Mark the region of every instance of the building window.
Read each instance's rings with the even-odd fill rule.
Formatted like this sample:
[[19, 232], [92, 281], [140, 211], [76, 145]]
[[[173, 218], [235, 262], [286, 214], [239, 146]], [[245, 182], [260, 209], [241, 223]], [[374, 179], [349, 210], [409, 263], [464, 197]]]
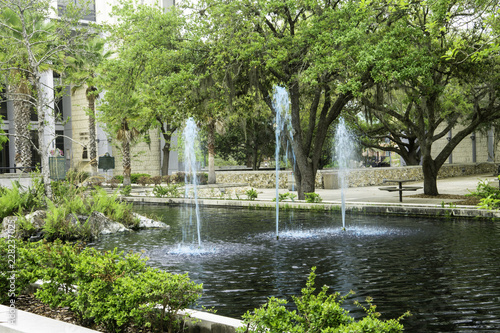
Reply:
[[65, 151], [64, 140], [64, 131], [62, 131], [56, 130], [55, 133], [56, 134], [55, 143], [56, 148], [63, 152]]
[[[10, 165], [9, 160], [9, 144], [10, 143], [6, 142], [2, 144], [4, 145], [0, 151], [0, 174], [4, 173], [8, 173], [11, 171], [8, 169]], [[8, 134], [8, 131], [5, 131], [6, 134]]]
[[33, 130], [31, 131], [30, 132], [31, 136], [31, 140], [32, 142], [36, 147], [31, 146], [32, 158], [32, 166], [36, 167], [40, 167], [41, 163], [41, 157], [39, 153], [37, 148], [39, 147], [38, 135], [38, 131], [34, 130]]
[[61, 16], [65, 13], [66, 9], [69, 4], [75, 5], [76, 7], [81, 8], [84, 10], [84, 15], [82, 18], [83, 20], [92, 21], [96, 22], [96, 17], [95, 2], [94, 0], [90, 1], [84, 0], [58, 0], [58, 15]]
[[7, 117], [8, 113], [7, 112], [7, 99], [4, 91], [3, 93], [0, 93], [0, 117], [4, 120], [8, 120]]

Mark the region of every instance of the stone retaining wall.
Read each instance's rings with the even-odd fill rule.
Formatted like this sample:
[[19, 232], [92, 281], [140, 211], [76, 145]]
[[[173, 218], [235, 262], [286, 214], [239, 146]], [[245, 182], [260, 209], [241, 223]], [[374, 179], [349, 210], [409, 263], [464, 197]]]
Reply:
[[[358, 187], [379, 185], [383, 185], [383, 179], [414, 179], [418, 181], [424, 180], [421, 166], [407, 166], [405, 167], [367, 168], [354, 169], [350, 171], [348, 181], [350, 187]], [[275, 183], [276, 175], [275, 171], [216, 171], [217, 183], [241, 183], [256, 188], [275, 188]], [[489, 173], [493, 174], [497, 172], [497, 165], [493, 163], [480, 163], [478, 164], [446, 164], [442, 166], [438, 174], [438, 178], [446, 178]], [[337, 188], [337, 174], [336, 170], [319, 170], [316, 176], [316, 188]], [[285, 170], [280, 172], [279, 179], [279, 188], [288, 188], [288, 178], [293, 176], [291, 170]]]

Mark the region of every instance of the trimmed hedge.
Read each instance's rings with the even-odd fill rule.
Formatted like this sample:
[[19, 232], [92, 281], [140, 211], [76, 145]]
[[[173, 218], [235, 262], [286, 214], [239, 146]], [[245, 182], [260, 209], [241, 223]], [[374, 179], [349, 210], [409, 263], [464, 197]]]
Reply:
[[[171, 332], [179, 327], [178, 312], [195, 303], [202, 292], [202, 285], [192, 282], [187, 275], [173, 274], [146, 266], [147, 260], [141, 254], [113, 251], [101, 252], [93, 248], [85, 248], [79, 244], [64, 243], [58, 240], [52, 243], [45, 242], [27, 243], [16, 241], [15, 254], [17, 258], [15, 289], [10, 293], [2, 293], [0, 300], [6, 305], [10, 300], [9, 295], [15, 296], [21, 294], [30, 283], [39, 279], [46, 281], [35, 294], [41, 301], [53, 307], [67, 307], [78, 315], [81, 324], [86, 326], [103, 325], [108, 332], [122, 332], [132, 325], [139, 327], [153, 327], [158, 331], [167, 330]], [[0, 274], [0, 290], [9, 290], [10, 281], [8, 276]], [[8, 240], [0, 239], [0, 250], [3, 256], [9, 252]], [[1, 271], [9, 271], [8, 262], [2, 259], [0, 266]]]

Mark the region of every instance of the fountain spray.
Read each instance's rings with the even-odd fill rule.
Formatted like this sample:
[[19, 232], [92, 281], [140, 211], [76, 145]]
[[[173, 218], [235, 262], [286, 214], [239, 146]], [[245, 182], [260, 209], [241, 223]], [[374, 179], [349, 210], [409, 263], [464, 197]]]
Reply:
[[183, 133], [185, 146], [184, 151], [186, 174], [186, 187], [185, 196], [188, 197], [190, 190], [189, 182], [187, 180], [187, 175], [191, 174], [191, 185], [193, 189], [194, 198], [195, 202], [195, 208], [197, 224], [197, 228], [198, 246], [201, 247], [200, 216], [198, 200], [197, 187], [197, 169], [196, 158], [195, 145], [197, 138], [198, 133], [198, 129], [194, 120], [191, 116], [186, 122], [186, 125]]
[[279, 178], [280, 160], [279, 156], [280, 152], [280, 141], [282, 133], [285, 129], [287, 122], [290, 122], [289, 107], [289, 99], [288, 94], [285, 88], [277, 86], [275, 86], [273, 96], [273, 107], [275, 111], [276, 115], [275, 122], [275, 137], [276, 145], [275, 150], [276, 172], [276, 239], [279, 239]]
[[349, 164], [354, 157], [354, 150], [353, 148], [355, 140], [354, 136], [347, 127], [343, 118], [340, 119], [336, 129], [335, 138], [335, 153], [338, 165], [338, 178], [341, 190], [341, 196], [342, 228], [345, 232], [346, 225], [345, 227], [345, 195], [348, 185]]

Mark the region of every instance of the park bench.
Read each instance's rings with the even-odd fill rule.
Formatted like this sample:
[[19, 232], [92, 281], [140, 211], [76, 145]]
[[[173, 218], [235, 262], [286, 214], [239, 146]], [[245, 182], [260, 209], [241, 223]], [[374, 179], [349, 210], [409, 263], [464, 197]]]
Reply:
[[399, 192], [399, 201], [402, 202], [402, 195], [403, 191], [415, 191], [422, 188], [421, 186], [403, 186], [403, 183], [416, 181], [413, 179], [385, 179], [384, 178], [383, 183], [398, 183], [398, 186], [396, 186], [380, 187], [379, 189], [384, 191], [395, 192]]

